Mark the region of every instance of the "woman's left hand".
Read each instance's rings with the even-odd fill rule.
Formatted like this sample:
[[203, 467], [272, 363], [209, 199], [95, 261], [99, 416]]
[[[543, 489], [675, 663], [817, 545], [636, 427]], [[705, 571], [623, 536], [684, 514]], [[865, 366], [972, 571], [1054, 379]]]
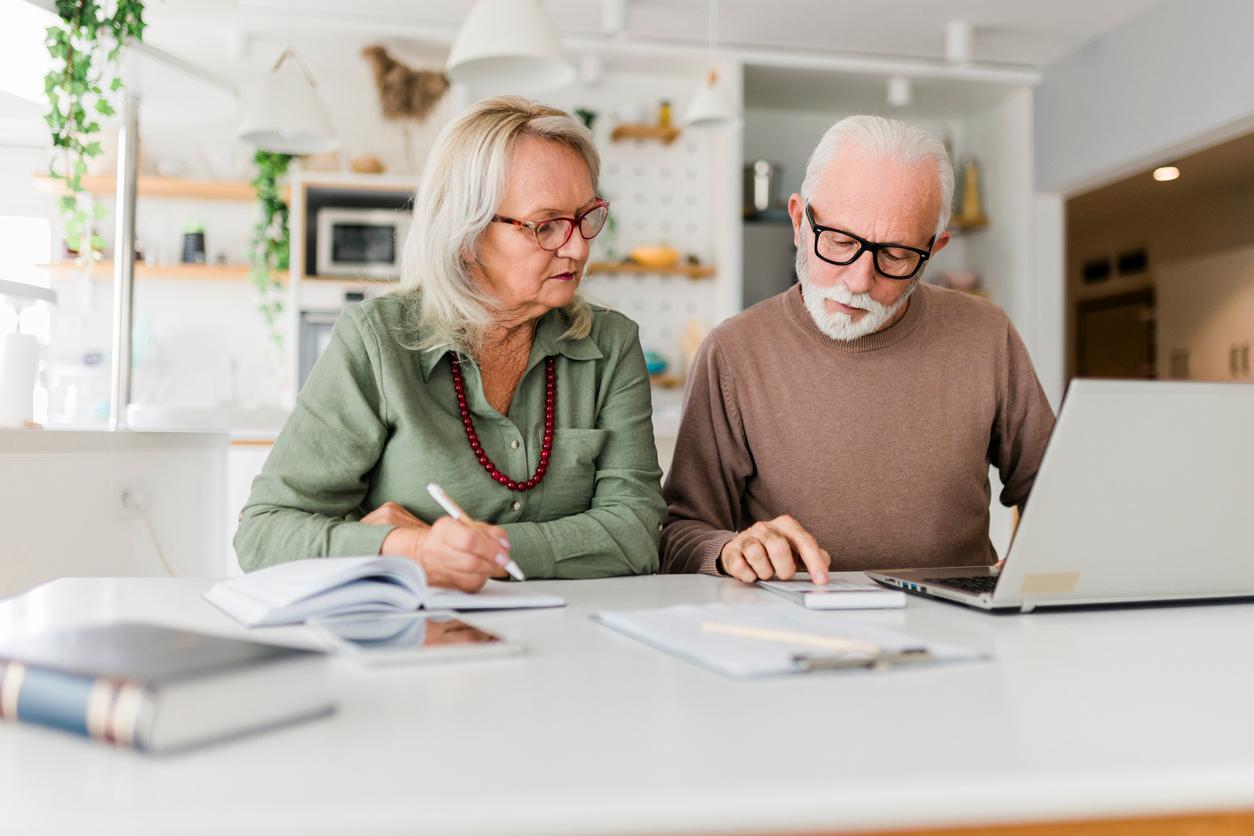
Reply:
[[[414, 528], [427, 529], [431, 526], [415, 516], [404, 507], [395, 502], [388, 501], [363, 517], [360, 522], [367, 524], [380, 525], [390, 525], [405, 528]], [[509, 578], [508, 574], [503, 568], [492, 575], [496, 578]]]
[[367, 524], [382, 525], [391, 525], [410, 528], [429, 528], [428, 524], [419, 519], [398, 503], [388, 501], [362, 518], [360, 522]]

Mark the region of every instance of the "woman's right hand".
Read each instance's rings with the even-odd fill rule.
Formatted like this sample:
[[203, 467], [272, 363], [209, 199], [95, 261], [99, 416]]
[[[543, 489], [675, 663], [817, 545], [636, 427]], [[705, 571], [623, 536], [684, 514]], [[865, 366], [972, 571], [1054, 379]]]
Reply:
[[445, 515], [429, 526], [395, 503], [386, 503], [361, 520], [368, 524], [389, 524], [398, 526], [384, 539], [381, 554], [406, 556], [416, 560], [423, 568], [431, 585], [471, 592], [480, 590], [490, 577], [507, 577], [503, 568], [509, 559], [508, 538], [503, 528], [491, 526], [465, 524]]

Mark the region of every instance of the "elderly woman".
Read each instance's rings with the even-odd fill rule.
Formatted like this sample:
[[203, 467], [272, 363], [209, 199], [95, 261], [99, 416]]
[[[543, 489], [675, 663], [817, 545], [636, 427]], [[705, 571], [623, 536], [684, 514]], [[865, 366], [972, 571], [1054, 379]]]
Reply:
[[[235, 546], [242, 566], [249, 571], [282, 561], [319, 556], [382, 554], [408, 557], [421, 565], [433, 585], [476, 591], [512, 558], [530, 578], [587, 578], [655, 572], [663, 508], [652, 428], [649, 384], [636, 324], [616, 312], [590, 306], [576, 294], [589, 256], [589, 242], [605, 225], [609, 205], [596, 194], [600, 160], [588, 132], [568, 114], [512, 96], [480, 102], [442, 131], [431, 153], [418, 192], [400, 292], [351, 306], [339, 317], [329, 345], [305, 384], [241, 515]], [[443, 515], [425, 487], [435, 481], [481, 525], [468, 525]]]

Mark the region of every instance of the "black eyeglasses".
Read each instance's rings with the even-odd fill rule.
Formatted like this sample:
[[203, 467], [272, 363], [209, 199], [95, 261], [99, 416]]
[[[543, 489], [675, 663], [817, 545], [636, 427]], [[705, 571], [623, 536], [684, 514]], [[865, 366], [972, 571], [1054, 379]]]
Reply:
[[546, 251], [555, 252], [565, 246], [572, 236], [575, 228], [578, 227], [583, 238], [589, 240], [595, 237], [603, 229], [608, 217], [609, 205], [607, 201], [599, 199], [592, 205], [572, 218], [565, 217], [553, 218], [537, 221], [523, 221], [495, 214], [491, 221], [511, 224], [531, 231], [539, 246]]
[[930, 257], [930, 249], [935, 240], [935, 235], [928, 243], [928, 250], [892, 243], [875, 243], [843, 230], [818, 225], [814, 217], [812, 207], [807, 203], [805, 213], [813, 231], [815, 256], [832, 265], [845, 266], [852, 264], [866, 251], [871, 251], [876, 271], [886, 278], [897, 280], [908, 280], [914, 277]]

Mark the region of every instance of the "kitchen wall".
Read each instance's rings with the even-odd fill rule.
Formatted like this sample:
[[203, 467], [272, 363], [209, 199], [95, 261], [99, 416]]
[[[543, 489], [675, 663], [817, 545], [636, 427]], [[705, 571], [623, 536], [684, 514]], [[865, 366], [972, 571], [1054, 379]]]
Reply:
[[1163, 0], [1119, 28], [1084, 45], [1068, 57], [1048, 67], [1037, 90], [1034, 122], [1037, 189], [1071, 194], [1119, 178], [1167, 156], [1195, 149], [1200, 139], [1204, 146], [1254, 128], [1254, 53], [1249, 48], [1249, 33], [1254, 30], [1254, 5], [1245, 0]]
[[1031, 290], [1033, 274], [1033, 203], [1032, 88], [1023, 88], [1007, 93], [1002, 100], [966, 119], [959, 147], [959, 158], [972, 155], [981, 165], [982, 197], [990, 222], [988, 227], [962, 236], [966, 264], [980, 275], [990, 297], [1007, 311], [1031, 351], [1038, 349]]
[[[282, 351], [275, 346], [257, 308], [258, 293], [248, 279], [195, 280], [160, 277], [160, 266], [178, 263], [183, 224], [203, 223], [210, 261], [221, 255], [231, 264], [245, 263], [256, 210], [251, 203], [143, 198], [138, 203], [136, 224], [137, 244], [149, 271], [137, 279], [134, 293], [132, 402], [184, 407], [273, 407], [281, 404], [290, 389]], [[88, 279], [60, 273], [51, 282], [59, 294], [51, 357], [53, 377], [50, 381], [50, 420], [60, 424], [102, 418], [108, 389], [97, 384], [107, 380], [112, 334], [112, 262], [108, 261], [97, 267], [98, 278]], [[74, 396], [59, 383], [78, 380], [83, 394]], [[111, 200], [101, 228], [113, 230], [114, 218]], [[291, 344], [285, 319], [278, 326], [286, 345]], [[94, 355], [103, 355], [106, 359], [91, 366]]]

